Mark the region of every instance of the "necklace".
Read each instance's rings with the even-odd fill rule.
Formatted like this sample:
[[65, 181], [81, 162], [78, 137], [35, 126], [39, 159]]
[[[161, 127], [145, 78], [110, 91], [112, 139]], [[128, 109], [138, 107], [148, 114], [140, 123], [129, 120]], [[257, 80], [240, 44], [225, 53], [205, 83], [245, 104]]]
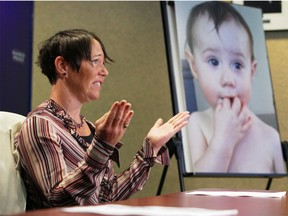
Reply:
[[84, 123], [84, 116], [82, 115], [80, 115], [81, 123], [77, 123], [73, 118], [72, 120], [74, 123], [76, 127], [76, 128], [80, 128], [83, 127]]

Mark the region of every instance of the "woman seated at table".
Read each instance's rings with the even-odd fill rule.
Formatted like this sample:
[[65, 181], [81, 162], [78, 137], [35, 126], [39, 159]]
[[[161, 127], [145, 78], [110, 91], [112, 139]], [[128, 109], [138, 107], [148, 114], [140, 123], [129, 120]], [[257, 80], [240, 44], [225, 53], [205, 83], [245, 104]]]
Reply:
[[22, 176], [26, 185], [29, 200], [28, 209], [82, 205], [94, 205], [100, 203], [126, 199], [136, 192], [142, 189], [148, 177], [150, 170], [154, 163], [169, 164], [169, 154], [164, 144], [176, 133], [187, 124], [189, 112], [180, 112], [165, 123], [161, 118], [157, 120], [146, 136], [141, 149], [138, 151], [128, 169], [118, 174], [114, 173], [112, 162], [119, 162], [118, 150], [122, 145], [120, 141], [130, 122], [134, 113], [131, 108], [131, 104], [124, 100], [114, 102], [110, 110], [94, 123], [86, 119], [81, 113], [82, 104], [99, 99], [101, 89], [108, 73], [104, 63], [113, 61], [107, 54], [104, 46], [100, 39], [93, 33], [78, 29], [60, 31], [43, 43], [39, 52], [38, 63], [42, 69], [42, 73], [47, 76], [52, 86], [49, 98], [41, 104], [29, 114], [15, 140], [15, 144], [21, 156]]

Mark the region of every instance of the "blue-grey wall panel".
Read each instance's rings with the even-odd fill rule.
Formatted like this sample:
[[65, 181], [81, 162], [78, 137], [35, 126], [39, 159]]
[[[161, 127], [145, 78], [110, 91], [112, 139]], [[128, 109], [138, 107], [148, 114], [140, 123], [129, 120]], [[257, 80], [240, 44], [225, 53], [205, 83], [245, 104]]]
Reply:
[[26, 116], [31, 107], [31, 82], [32, 66], [31, 68], [32, 60], [32, 47], [33, 25], [33, 1], [19, 2], [15, 1], [11, 2], [5, 1], [1, 1], [0, 4], [0, 110], [18, 113]]

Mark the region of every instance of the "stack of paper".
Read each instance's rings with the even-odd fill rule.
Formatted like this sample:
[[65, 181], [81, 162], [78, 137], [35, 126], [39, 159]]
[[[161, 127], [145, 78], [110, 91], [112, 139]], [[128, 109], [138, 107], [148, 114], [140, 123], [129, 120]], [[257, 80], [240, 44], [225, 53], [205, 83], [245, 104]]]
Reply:
[[238, 209], [218, 210], [199, 208], [174, 207], [156, 206], [130, 206], [126, 205], [108, 204], [104, 205], [93, 206], [81, 207], [77, 207], [63, 208], [63, 212], [76, 213], [91, 213], [107, 215], [127, 215], [150, 216], [229, 216], [238, 215]]
[[254, 192], [250, 191], [224, 191], [204, 190], [202, 191], [198, 190], [200, 191], [195, 191], [189, 192], [186, 194], [193, 195], [198, 195], [217, 196], [231, 196], [235, 197], [240, 196], [254, 197], [273, 198], [281, 198], [285, 196], [286, 195], [286, 191], [277, 192], [265, 191], [258, 191]]

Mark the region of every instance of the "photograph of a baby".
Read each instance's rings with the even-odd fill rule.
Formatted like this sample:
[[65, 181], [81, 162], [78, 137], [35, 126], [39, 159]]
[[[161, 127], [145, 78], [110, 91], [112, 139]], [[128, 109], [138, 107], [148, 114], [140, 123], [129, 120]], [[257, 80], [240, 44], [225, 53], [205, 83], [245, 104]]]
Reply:
[[279, 174], [287, 173], [282, 153], [280, 137], [278, 131], [258, 117], [250, 108], [249, 104], [252, 99], [252, 88], [257, 68], [260, 63], [254, 53], [254, 40], [250, 29], [247, 23], [240, 13], [229, 3], [214, 1], [198, 3], [190, 10], [186, 25], [184, 55], [193, 78], [209, 106], [203, 110], [192, 111], [187, 128], [187, 134], [189, 142], [189, 154], [192, 161], [193, 173], [227, 173]]

